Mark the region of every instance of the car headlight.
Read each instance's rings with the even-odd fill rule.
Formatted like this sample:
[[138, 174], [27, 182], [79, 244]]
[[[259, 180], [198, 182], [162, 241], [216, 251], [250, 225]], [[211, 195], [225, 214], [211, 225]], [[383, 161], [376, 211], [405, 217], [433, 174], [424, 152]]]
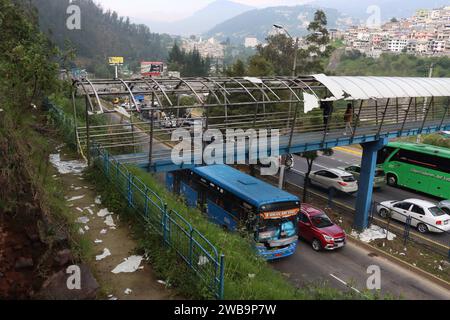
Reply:
[[323, 235], [324, 239], [327, 241], [334, 241], [334, 238], [330, 236], [326, 235]]

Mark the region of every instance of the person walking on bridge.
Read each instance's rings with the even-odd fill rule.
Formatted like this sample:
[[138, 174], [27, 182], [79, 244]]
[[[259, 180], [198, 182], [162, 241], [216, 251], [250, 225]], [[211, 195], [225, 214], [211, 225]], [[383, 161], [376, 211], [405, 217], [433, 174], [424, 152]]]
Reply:
[[346, 111], [344, 115], [345, 126], [345, 130], [344, 135], [347, 135], [348, 129], [350, 132], [350, 134], [353, 134], [353, 129], [352, 125], [353, 119], [353, 106], [350, 102], [349, 104], [348, 102]]

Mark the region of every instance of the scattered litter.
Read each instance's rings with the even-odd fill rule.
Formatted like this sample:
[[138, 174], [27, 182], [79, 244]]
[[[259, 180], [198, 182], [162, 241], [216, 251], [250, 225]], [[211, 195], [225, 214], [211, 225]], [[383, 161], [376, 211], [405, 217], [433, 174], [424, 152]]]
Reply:
[[85, 207], [84, 209], [88, 211], [90, 214], [90, 215], [94, 215], [94, 214], [93, 210], [89, 207]]
[[5, 112], [3, 111], [5, 110], [0, 108], [0, 112]]
[[157, 280], [158, 283], [164, 285], [166, 285], [166, 282], [162, 280]]
[[438, 268], [440, 271], [443, 271], [443, 267], [442, 269], [441, 265], [439, 265]]
[[201, 266], [202, 266], [208, 263], [209, 262], [208, 258], [204, 256], [200, 256], [199, 259], [198, 265]]
[[96, 197], [95, 200], [95, 204], [101, 204], [102, 203], [101, 200], [101, 196], [100, 195]]
[[405, 253], [401, 252], [400, 251], [399, 255], [404, 256], [405, 256]]
[[248, 277], [252, 279], [255, 278], [255, 274], [248, 274]]
[[73, 207], [75, 205], [73, 203], [71, 204], [66, 205], [69, 207]]
[[362, 241], [368, 243], [374, 240], [379, 239], [386, 239], [386, 233], [387, 233], [387, 240], [391, 241], [392, 240], [397, 236], [391, 232], [387, 232], [387, 230], [375, 225], [371, 225], [370, 228], [366, 229], [361, 234], [354, 230], [352, 230], [351, 234], [352, 236], [357, 238]]
[[144, 269], [144, 266], [141, 266], [137, 269], [142, 270]]
[[84, 178], [82, 177], [77, 178], [80, 180], [84, 180]]
[[133, 255], [128, 258], [125, 258], [123, 262], [116, 266], [111, 272], [115, 274], [120, 273], [131, 273], [137, 271], [140, 265], [143, 258], [142, 256]]
[[128, 295], [132, 293], [132, 290], [128, 288], [126, 290], [125, 288], [124, 294]]
[[78, 231], [79, 234], [83, 234], [86, 232], [83, 230], [84, 229], [80, 227]]
[[413, 263], [413, 266], [416, 266], [416, 263]]
[[82, 187], [85, 189], [89, 189], [89, 187], [87, 186]]
[[86, 224], [90, 221], [89, 218], [82, 216], [84, 217], [79, 217], [76, 221], [79, 223]]
[[113, 296], [112, 297], [107, 300], [109, 300], [113, 301], [118, 300], [118, 298]]
[[106, 217], [104, 221], [105, 224], [111, 228], [109, 229], [115, 229], [116, 227], [116, 226], [111, 215], [110, 215], [106, 216]]
[[112, 212], [108, 212], [110, 211], [106, 208], [104, 208], [100, 210], [97, 214], [97, 216], [102, 217], [103, 217], [113, 214]]
[[78, 160], [64, 161], [61, 160], [59, 152], [58, 154], [52, 154], [49, 156], [49, 160], [58, 171], [60, 174], [77, 173], [82, 173], [83, 171], [87, 166], [86, 162]]
[[85, 195], [80, 195], [82, 196], [75, 196], [67, 200], [69, 202], [77, 200], [84, 198]]
[[111, 255], [110, 251], [108, 250], [110, 249], [104, 248], [103, 253], [101, 255], [97, 255], [96, 258], [97, 262], [98, 261], [102, 260]]
[[76, 188], [72, 188], [76, 191], [77, 191], [83, 188], [81, 187], [74, 187]]
[[86, 231], [89, 231], [90, 230], [89, 226], [85, 225], [87, 226], [84, 227]]
[[95, 204], [91, 204], [93, 205], [90, 205], [90, 207], [95, 207]]
[[78, 207], [75, 209], [79, 211], [79, 212], [83, 212], [83, 209], [82, 209]]
[[107, 229], [102, 229], [100, 232], [100, 234], [106, 234], [107, 233]]
[[99, 244], [103, 242], [102, 240], [96, 239], [94, 242], [94, 243]]

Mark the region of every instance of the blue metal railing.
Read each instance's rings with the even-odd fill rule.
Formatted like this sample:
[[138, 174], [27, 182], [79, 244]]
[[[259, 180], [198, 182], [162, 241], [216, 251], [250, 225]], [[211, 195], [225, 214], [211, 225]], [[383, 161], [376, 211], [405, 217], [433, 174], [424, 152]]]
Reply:
[[132, 174], [129, 170], [106, 151], [97, 145], [93, 145], [91, 151], [91, 158], [94, 164], [99, 167], [106, 176], [123, 196], [127, 201], [129, 207], [134, 209], [148, 225], [162, 237], [164, 244], [170, 246], [196, 274], [200, 278], [211, 293], [218, 299], [223, 299], [224, 289], [224, 254], [219, 254], [214, 245], [177, 212], [173, 209], [169, 209], [162, 199], [141, 180]]
[[[91, 147], [91, 156], [94, 163], [100, 169], [127, 201], [129, 207], [135, 210], [146, 223], [158, 234], [162, 237], [164, 245], [170, 246], [199, 278], [208, 290], [218, 299], [223, 299], [224, 293], [224, 254], [219, 254], [215, 246], [176, 211], [168, 208], [167, 204], [149, 187], [141, 180], [132, 174], [129, 170], [106, 151], [94, 143]], [[77, 137], [74, 119], [67, 116], [63, 110], [49, 103], [49, 113], [55, 124], [63, 130], [67, 141], [76, 141]]]

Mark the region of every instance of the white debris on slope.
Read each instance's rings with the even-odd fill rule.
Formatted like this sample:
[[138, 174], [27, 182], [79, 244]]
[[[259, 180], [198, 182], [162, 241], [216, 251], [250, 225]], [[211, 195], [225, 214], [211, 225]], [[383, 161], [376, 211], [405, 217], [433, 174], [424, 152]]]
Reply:
[[66, 200], [69, 202], [79, 200], [83, 198], [84, 198], [85, 195], [80, 195], [82, 196], [75, 196], [69, 199]]
[[208, 258], [204, 256], [200, 256], [199, 258], [198, 265], [201, 266], [202, 266], [208, 263], [209, 261], [209, 259]]
[[126, 290], [125, 288], [124, 294], [128, 295], [132, 293], [133, 291], [131, 289], [127, 288]]
[[97, 214], [97, 216], [102, 217], [102, 218], [113, 214], [113, 212], [108, 212], [110, 211], [106, 208], [104, 208], [100, 210]]
[[61, 174], [66, 174], [71, 173], [78, 174], [83, 172], [83, 171], [87, 166], [87, 165], [84, 161], [76, 160], [66, 161], [62, 161], [60, 157], [60, 156], [59, 152], [58, 154], [52, 154], [49, 156], [49, 160], [52, 164], [58, 171]]
[[82, 224], [86, 224], [90, 221], [89, 218], [88, 218], [84, 216], [80, 217], [75, 221]]
[[133, 255], [128, 258], [125, 258], [123, 262], [116, 266], [111, 272], [115, 274], [120, 273], [130, 273], [134, 272], [138, 270], [140, 265], [143, 258], [142, 256]]
[[101, 200], [101, 196], [100, 195], [96, 197], [95, 200], [95, 204], [101, 204], [102, 203]]
[[110, 215], [106, 216], [106, 217], [104, 221], [105, 224], [111, 228], [109, 229], [115, 229], [116, 227], [116, 226], [111, 215]]
[[397, 236], [389, 231], [387, 234], [387, 230], [378, 226], [374, 225], [371, 225], [370, 228], [366, 229], [361, 233], [356, 232], [358, 231], [353, 230], [351, 233], [352, 236], [357, 238], [362, 241], [368, 243], [374, 240], [379, 239], [386, 239], [386, 233], [387, 235], [387, 240], [391, 241], [392, 240]]
[[97, 255], [96, 258], [97, 262], [98, 261], [102, 260], [111, 255], [111, 252], [108, 250], [110, 249], [104, 248], [103, 253], [101, 255]]

